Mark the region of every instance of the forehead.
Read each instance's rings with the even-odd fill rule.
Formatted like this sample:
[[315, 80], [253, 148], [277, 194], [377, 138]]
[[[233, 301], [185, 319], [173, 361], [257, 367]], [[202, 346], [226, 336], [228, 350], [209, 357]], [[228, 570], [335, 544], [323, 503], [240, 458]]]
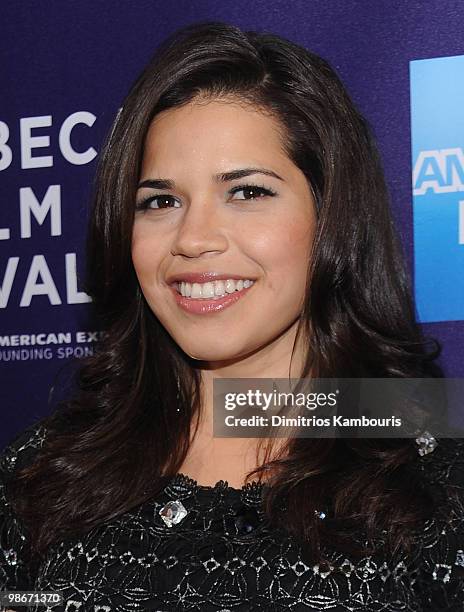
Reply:
[[234, 99], [193, 101], [180, 107], [166, 110], [157, 115], [150, 125], [145, 141], [144, 164], [156, 165], [187, 160], [200, 163], [210, 161], [229, 163], [245, 161], [259, 163], [289, 163], [290, 161], [283, 147], [284, 129], [281, 123], [274, 117], [255, 106]]

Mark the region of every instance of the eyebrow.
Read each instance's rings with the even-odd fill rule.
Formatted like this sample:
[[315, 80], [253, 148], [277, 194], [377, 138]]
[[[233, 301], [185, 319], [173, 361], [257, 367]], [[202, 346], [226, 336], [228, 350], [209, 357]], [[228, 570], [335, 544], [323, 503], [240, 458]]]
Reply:
[[[261, 174], [273, 177], [282, 181], [284, 180], [277, 174], [271, 170], [260, 168], [242, 168], [244, 169], [239, 169], [228, 172], [218, 174], [213, 177], [216, 182], [221, 183], [228, 182], [246, 177], [255, 174]], [[169, 179], [149, 179], [139, 182], [138, 189], [142, 188], [165, 189], [171, 190], [175, 188], [175, 182]]]

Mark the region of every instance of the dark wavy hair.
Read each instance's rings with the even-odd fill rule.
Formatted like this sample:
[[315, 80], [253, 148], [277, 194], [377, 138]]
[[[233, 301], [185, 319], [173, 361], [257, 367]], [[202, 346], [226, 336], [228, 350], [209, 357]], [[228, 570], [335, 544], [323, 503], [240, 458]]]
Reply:
[[[33, 551], [40, 555], [54, 542], [83, 533], [153, 497], [180, 468], [188, 451], [191, 432], [201, 413], [201, 379], [197, 364], [179, 348], [151, 311], [140, 290], [131, 259], [131, 239], [136, 191], [147, 131], [154, 116], [164, 110], [181, 106], [198, 97], [234, 97], [272, 114], [284, 128], [283, 145], [289, 157], [303, 171], [315, 195], [318, 223], [308, 270], [307, 293], [298, 328], [310, 338], [303, 374], [321, 378], [396, 377], [443, 377], [436, 360], [442, 348], [434, 339], [430, 348], [417, 325], [411, 288], [400, 244], [394, 230], [380, 159], [368, 125], [354, 106], [339, 79], [325, 60], [274, 34], [241, 31], [236, 27], [217, 22], [192, 25], [175, 33], [159, 49], [131, 88], [101, 154], [88, 236], [87, 291], [92, 297], [105, 333], [96, 353], [81, 362], [76, 393], [43, 421], [49, 434], [33, 463], [21, 470], [8, 488], [15, 509], [29, 532]], [[284, 450], [248, 474], [269, 479], [263, 506], [268, 519], [299, 539], [311, 560], [324, 561], [323, 547], [331, 543], [356, 556], [368, 553], [375, 537], [384, 532], [390, 550], [411, 549], [411, 535], [432, 503], [408, 467], [418, 455], [411, 439], [292, 439], [286, 440]], [[314, 509], [329, 508], [327, 520], [317, 520]], [[362, 529], [370, 543], [362, 544], [355, 536]], [[182, 384], [177, 398], [177, 376]], [[171, 417], [180, 404], [179, 417]], [[282, 517], [282, 500], [288, 509]]]

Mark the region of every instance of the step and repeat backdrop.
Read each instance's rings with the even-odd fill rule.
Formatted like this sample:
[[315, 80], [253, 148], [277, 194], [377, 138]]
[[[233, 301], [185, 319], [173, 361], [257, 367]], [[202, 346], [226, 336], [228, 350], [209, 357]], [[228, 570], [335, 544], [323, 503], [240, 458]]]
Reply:
[[159, 0], [118, 0], [79, 0], [68, 4], [55, 0], [4, 0], [1, 7], [2, 33], [0, 40], [0, 361], [1, 393], [0, 449], [20, 431], [47, 413], [68, 384], [78, 359], [92, 352], [100, 332], [92, 321], [90, 299], [83, 289], [85, 234], [94, 173], [102, 142], [130, 85], [162, 39], [180, 26], [201, 21], [224, 21], [248, 29], [276, 32], [325, 57], [335, 67], [361, 111], [369, 119], [380, 145], [392, 201], [393, 212], [414, 281], [418, 317], [426, 334], [437, 338], [443, 346], [441, 362], [448, 377], [464, 377], [464, 112], [464, 38], [461, 25], [464, 19], [464, 3], [441, 0], [394, 2], [362, 0], [235, 0], [230, 2], [178, 0], [175, 5]]

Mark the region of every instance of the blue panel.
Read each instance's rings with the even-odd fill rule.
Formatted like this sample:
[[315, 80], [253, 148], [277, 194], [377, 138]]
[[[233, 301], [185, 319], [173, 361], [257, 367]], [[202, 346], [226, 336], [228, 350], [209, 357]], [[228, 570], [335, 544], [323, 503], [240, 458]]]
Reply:
[[414, 61], [410, 63], [413, 174], [413, 208], [414, 230], [415, 285], [418, 314], [421, 322], [432, 322], [464, 320], [464, 55]]

